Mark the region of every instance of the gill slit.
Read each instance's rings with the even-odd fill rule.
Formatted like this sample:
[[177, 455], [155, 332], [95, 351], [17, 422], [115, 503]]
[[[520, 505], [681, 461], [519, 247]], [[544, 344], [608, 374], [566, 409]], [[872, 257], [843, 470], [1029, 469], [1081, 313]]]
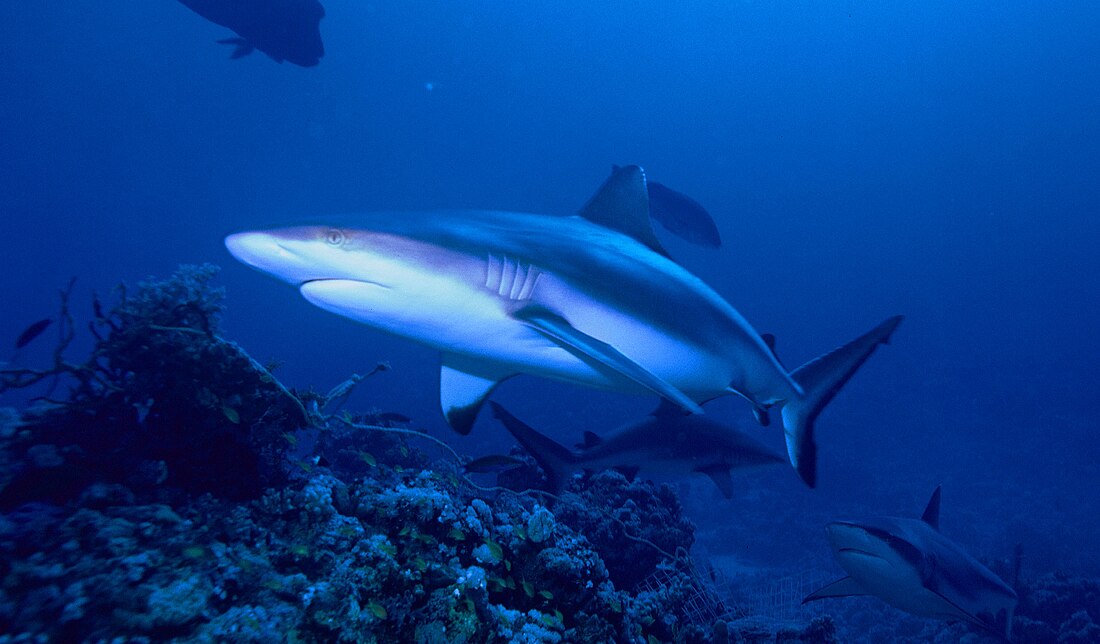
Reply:
[[535, 267], [510, 258], [504, 254], [499, 256], [488, 252], [486, 264], [485, 288], [494, 292], [499, 296], [514, 301], [528, 300], [533, 294], [542, 273]]

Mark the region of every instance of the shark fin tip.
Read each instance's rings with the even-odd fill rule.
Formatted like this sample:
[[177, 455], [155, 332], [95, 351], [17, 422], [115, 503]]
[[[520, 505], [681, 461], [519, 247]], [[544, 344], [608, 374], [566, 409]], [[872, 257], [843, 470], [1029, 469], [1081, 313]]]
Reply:
[[940, 503], [941, 497], [942, 483], [936, 487], [931, 496], [921, 517], [922, 521], [934, 528], [938, 530], [939, 526]]

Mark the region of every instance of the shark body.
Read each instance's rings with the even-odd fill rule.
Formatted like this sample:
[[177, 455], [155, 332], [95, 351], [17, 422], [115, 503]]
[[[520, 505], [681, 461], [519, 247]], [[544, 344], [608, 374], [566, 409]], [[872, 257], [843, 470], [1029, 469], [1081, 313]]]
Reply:
[[760, 441], [733, 427], [719, 423], [704, 415], [686, 415], [682, 410], [665, 402], [652, 414], [625, 426], [603, 439], [586, 431], [584, 447], [576, 451], [566, 448], [522, 422], [499, 404], [490, 402], [494, 415], [535, 459], [546, 474], [552, 492], [558, 493], [565, 487], [569, 473], [581, 469], [595, 471], [615, 469], [631, 475], [671, 474], [676, 475], [705, 474], [713, 481], [726, 498], [731, 498], [734, 490], [731, 474], [732, 469], [781, 463], [785, 459]]
[[936, 488], [921, 519], [882, 517], [860, 522], [836, 522], [828, 524], [826, 532], [839, 563], [849, 575], [807, 596], [802, 603], [826, 598], [865, 595], [875, 595], [892, 606], [919, 616], [968, 622], [1006, 639], [1010, 638], [1013, 613], [1017, 603], [1017, 594], [991, 571], [938, 531], [941, 488]]
[[865, 336], [788, 374], [765, 341], [731, 305], [699, 279], [668, 258], [651, 230], [645, 175], [637, 165], [618, 168], [577, 216], [564, 216], [478, 211], [360, 215], [347, 220], [230, 235], [225, 243], [236, 259], [296, 286], [308, 301], [327, 310], [441, 350], [441, 404], [449, 425], [467, 434], [483, 401], [499, 382], [520, 372], [608, 390], [654, 393], [696, 414], [702, 402], [734, 392], [761, 410], [781, 404], [790, 460], [810, 486], [815, 481], [813, 418], [879, 343], [885, 342], [901, 318], [891, 318]]

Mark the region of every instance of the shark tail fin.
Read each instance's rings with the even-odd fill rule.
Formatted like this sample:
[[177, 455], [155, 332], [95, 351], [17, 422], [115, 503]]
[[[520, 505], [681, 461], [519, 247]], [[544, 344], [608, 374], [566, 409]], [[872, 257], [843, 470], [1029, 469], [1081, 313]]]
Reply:
[[782, 418], [789, 458], [791, 463], [807, 485], [812, 488], [816, 483], [816, 444], [813, 438], [814, 424], [818, 415], [880, 344], [887, 343], [891, 335], [902, 320], [902, 316], [895, 316], [886, 320], [867, 333], [846, 344], [799, 367], [791, 375], [795, 382], [803, 388], [804, 394], [801, 398], [788, 400], [782, 408]]
[[576, 455], [566, 447], [557, 443], [548, 437], [540, 433], [521, 421], [496, 402], [489, 401], [494, 415], [539, 464], [546, 474], [552, 492], [557, 495], [563, 490], [571, 470], [577, 460]]
[[218, 40], [217, 44], [227, 44], [236, 46], [230, 56], [230, 59], [234, 60], [242, 58], [250, 54], [254, 51], [255, 47], [244, 38], [237, 37]]

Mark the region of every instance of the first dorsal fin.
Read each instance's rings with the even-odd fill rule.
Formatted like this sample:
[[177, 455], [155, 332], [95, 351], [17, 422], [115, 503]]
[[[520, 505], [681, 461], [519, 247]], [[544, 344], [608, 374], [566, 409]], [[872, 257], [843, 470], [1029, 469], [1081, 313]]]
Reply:
[[938, 530], [939, 526], [940, 501], [941, 497], [941, 486], [937, 486], [932, 495], [922, 515], [921, 519], [930, 526]]
[[649, 201], [644, 170], [638, 166], [633, 165], [614, 168], [611, 175], [579, 212], [580, 216], [592, 222], [626, 235], [645, 245], [655, 252], [668, 257], [652, 229], [650, 221]]
[[582, 448], [590, 448], [600, 444], [604, 441], [602, 438], [594, 433], [587, 430], [583, 432], [583, 439]]

